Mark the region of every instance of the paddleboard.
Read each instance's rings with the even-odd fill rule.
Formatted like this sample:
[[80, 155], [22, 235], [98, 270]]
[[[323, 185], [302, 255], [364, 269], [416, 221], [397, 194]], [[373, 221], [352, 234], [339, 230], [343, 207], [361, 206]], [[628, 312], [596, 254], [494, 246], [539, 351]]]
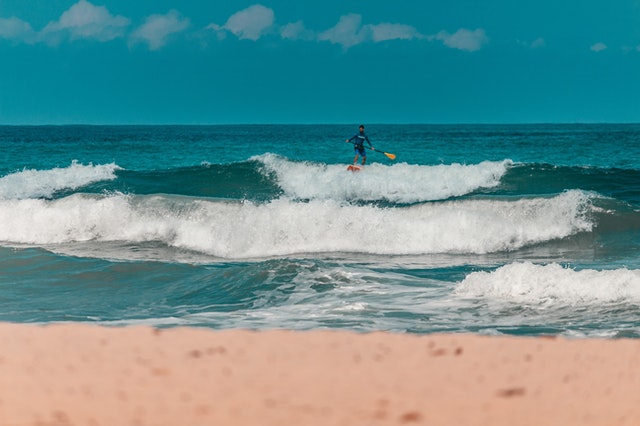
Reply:
[[356, 165], [349, 165], [347, 168], [348, 171], [357, 172], [361, 170], [361, 167]]

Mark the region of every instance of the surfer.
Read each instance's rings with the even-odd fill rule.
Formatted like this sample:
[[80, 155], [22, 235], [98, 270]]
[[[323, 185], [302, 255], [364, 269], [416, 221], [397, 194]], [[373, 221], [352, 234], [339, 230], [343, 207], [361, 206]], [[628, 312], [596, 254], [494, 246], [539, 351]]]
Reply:
[[364, 125], [360, 125], [358, 133], [346, 141], [354, 144], [355, 156], [353, 163], [354, 165], [357, 163], [359, 155], [362, 157], [362, 165], [364, 166], [366, 162], [366, 153], [364, 143], [366, 141], [371, 149], [375, 151], [368, 137], [364, 131]]

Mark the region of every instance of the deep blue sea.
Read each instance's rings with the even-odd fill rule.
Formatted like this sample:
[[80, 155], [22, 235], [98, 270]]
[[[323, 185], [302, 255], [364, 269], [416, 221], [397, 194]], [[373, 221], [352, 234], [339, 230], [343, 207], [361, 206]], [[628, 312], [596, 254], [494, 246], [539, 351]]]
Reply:
[[345, 169], [353, 159], [353, 146], [344, 142], [358, 131], [354, 125], [138, 126], [0, 126], [0, 321], [27, 323], [85, 322], [111, 326], [143, 324], [161, 327], [186, 326], [262, 329], [344, 329], [362, 332], [381, 330], [404, 333], [468, 332], [481, 334], [560, 335], [571, 337], [640, 337], [640, 125], [367, 125], [367, 133], [375, 148], [398, 156], [394, 162], [380, 152], [369, 151], [367, 167], [355, 174]]

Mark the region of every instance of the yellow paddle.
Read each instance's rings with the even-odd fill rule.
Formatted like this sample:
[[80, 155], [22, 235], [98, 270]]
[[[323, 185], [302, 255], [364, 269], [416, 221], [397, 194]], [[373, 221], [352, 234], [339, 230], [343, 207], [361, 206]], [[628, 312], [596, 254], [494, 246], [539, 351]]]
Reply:
[[380, 152], [390, 159], [390, 160], [394, 160], [396, 159], [396, 155], [395, 154], [382, 151], [379, 151], [373, 148], [371, 148], [373, 151]]

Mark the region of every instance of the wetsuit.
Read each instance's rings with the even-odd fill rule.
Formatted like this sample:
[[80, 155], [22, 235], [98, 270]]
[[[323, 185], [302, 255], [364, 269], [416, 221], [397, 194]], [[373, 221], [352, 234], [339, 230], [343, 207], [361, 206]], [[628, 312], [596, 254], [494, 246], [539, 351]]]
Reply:
[[364, 132], [359, 132], [347, 141], [351, 142], [355, 140], [354, 147], [355, 151], [363, 157], [366, 157], [366, 152], [364, 146], [364, 142], [366, 141], [371, 149], [372, 145], [367, 136]]

